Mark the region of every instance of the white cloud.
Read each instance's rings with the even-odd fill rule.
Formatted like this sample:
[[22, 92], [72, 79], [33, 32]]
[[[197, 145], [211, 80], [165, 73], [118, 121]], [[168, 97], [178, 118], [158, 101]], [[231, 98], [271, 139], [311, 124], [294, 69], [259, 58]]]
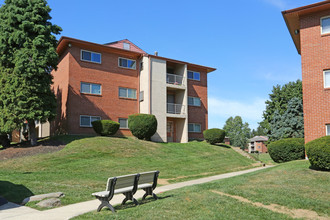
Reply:
[[262, 121], [262, 114], [265, 108], [265, 103], [266, 99], [257, 98], [250, 102], [245, 102], [234, 100], [218, 99], [220, 98], [211, 97], [208, 99], [209, 119], [209, 128], [216, 127], [221, 127], [225, 124], [225, 120], [232, 116], [241, 116], [244, 122], [248, 122], [251, 129], [255, 128], [259, 125], [256, 123]]

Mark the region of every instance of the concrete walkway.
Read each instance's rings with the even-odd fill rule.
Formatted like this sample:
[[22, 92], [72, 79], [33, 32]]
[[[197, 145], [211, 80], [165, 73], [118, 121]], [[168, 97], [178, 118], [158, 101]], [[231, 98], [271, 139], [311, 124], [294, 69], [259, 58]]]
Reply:
[[[93, 200], [69, 205], [44, 211], [40, 211], [24, 206], [20, 206], [12, 203], [8, 203], [0, 207], [0, 219], [21, 220], [21, 219], [28, 220], [60, 220], [69, 219], [76, 216], [89, 212], [96, 210], [100, 203], [98, 200]], [[229, 173], [213, 176], [203, 178], [189, 181], [166, 185], [159, 187], [155, 188], [155, 193], [157, 194], [172, 190], [181, 188], [186, 186], [190, 186], [227, 178], [249, 173], [268, 168], [273, 166], [267, 166], [265, 167], [260, 167], [247, 170], [240, 171]], [[116, 205], [121, 204], [122, 200], [124, 199], [124, 195], [115, 195], [111, 201], [111, 205]], [[143, 197], [144, 191], [140, 190], [134, 196], [137, 200]]]

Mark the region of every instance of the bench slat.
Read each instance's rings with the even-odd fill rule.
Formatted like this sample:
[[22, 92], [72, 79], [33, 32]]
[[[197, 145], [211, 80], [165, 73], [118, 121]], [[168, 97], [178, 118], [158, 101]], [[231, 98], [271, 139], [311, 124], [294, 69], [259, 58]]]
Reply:
[[155, 174], [156, 171], [151, 171], [153, 172], [148, 172], [140, 173], [139, 184], [152, 183], [154, 182], [154, 178]]

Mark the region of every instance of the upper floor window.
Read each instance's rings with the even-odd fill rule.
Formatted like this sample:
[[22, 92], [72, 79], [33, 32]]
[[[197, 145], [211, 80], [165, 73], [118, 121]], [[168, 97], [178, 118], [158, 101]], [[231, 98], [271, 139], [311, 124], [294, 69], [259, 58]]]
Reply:
[[99, 53], [83, 50], [81, 50], [81, 60], [86, 61], [97, 63], [101, 63], [101, 54]]
[[123, 43], [123, 49], [130, 50], [130, 44], [128, 43]]
[[119, 118], [120, 128], [123, 129], [128, 129], [128, 119], [126, 118]]
[[80, 91], [81, 93], [92, 94], [101, 95], [101, 86], [100, 84], [96, 84], [81, 82], [81, 87]]
[[201, 106], [201, 103], [200, 98], [196, 97], [188, 97], [188, 105], [193, 106]]
[[321, 34], [325, 34], [330, 33], [330, 16], [322, 18], [321, 19]]
[[199, 72], [189, 71], [188, 72], [188, 79], [191, 79], [200, 81], [200, 73]]
[[134, 60], [132, 60], [124, 58], [119, 58], [119, 67], [127, 68], [132, 69], [136, 69], [136, 61]]
[[127, 98], [136, 99], [136, 91], [135, 89], [123, 88], [119, 87], [119, 97], [123, 98]]
[[326, 70], [325, 72], [324, 70], [324, 88], [330, 88], [330, 70]]
[[101, 117], [99, 116], [93, 116], [81, 115], [80, 118], [80, 127], [92, 127], [92, 124], [90, 124], [94, 121], [101, 120]]
[[193, 123], [189, 123], [188, 126], [188, 132], [201, 132], [201, 124]]

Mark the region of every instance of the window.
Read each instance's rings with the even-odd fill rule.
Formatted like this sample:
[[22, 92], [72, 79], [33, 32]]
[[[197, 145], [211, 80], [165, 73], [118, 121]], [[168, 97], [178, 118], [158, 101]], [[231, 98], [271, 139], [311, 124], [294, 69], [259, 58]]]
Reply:
[[128, 129], [128, 119], [123, 118], [119, 118], [120, 128], [123, 129]]
[[321, 34], [325, 34], [330, 33], [330, 16], [323, 18], [321, 18]]
[[119, 87], [119, 97], [123, 98], [127, 98], [136, 99], [136, 91], [135, 89], [123, 88]]
[[189, 123], [188, 126], [188, 132], [201, 132], [201, 124], [191, 123]]
[[101, 117], [99, 116], [89, 116], [81, 115], [80, 118], [80, 127], [92, 127], [92, 126], [91, 122], [99, 120], [101, 120]]
[[188, 72], [188, 79], [191, 79], [200, 81], [200, 73], [199, 72], [189, 71]]
[[123, 43], [123, 49], [130, 50], [130, 44], [128, 43]]
[[92, 94], [101, 95], [101, 86], [100, 84], [96, 84], [81, 82], [81, 87], [80, 91], [81, 93]]
[[136, 69], [136, 61], [134, 60], [127, 59], [123, 58], [119, 58], [119, 67], [127, 68], [132, 69]]
[[330, 88], [330, 70], [326, 70], [325, 72], [324, 70], [324, 88]]
[[188, 97], [188, 105], [193, 106], [201, 106], [201, 103], [200, 98], [194, 97]]
[[97, 63], [101, 63], [101, 54], [99, 53], [93, 52], [82, 50], [81, 51], [81, 60], [86, 61]]
[[330, 136], [330, 124], [326, 125], [326, 135], [329, 136]]

